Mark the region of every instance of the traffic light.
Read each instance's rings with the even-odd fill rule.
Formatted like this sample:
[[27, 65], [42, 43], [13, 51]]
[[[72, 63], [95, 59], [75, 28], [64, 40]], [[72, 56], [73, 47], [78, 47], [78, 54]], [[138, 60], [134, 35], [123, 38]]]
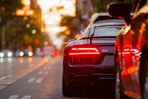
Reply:
[[39, 44], [39, 39], [35, 39], [34, 42], [34, 44], [37, 44], [35, 45]]

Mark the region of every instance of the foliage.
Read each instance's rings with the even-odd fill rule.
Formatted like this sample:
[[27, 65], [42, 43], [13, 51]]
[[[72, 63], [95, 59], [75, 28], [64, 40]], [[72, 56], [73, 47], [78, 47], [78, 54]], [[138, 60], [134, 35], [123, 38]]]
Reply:
[[[41, 34], [40, 27], [36, 24], [30, 21], [31, 19], [30, 20], [26, 20], [26, 21], [23, 20], [19, 21], [19, 23], [15, 25], [19, 27], [18, 29], [17, 27], [16, 34], [16, 43], [18, 44], [18, 48], [25, 48], [29, 45], [31, 45], [35, 50], [38, 46], [39, 47], [43, 46], [43, 44], [45, 37]], [[34, 42], [35, 39], [38, 39], [39, 40], [39, 44], [36, 45]], [[36, 31], [34, 35], [32, 32], [34, 30]]]
[[61, 26], [66, 26], [71, 30], [72, 30], [76, 29], [75, 18], [75, 17], [68, 16], [64, 16], [63, 15], [62, 20], [60, 23]]
[[[16, 16], [15, 13], [16, 9], [22, 9], [23, 5], [21, 4], [21, 0], [0, 0], [0, 45], [2, 42], [2, 28], [4, 25], [6, 29], [4, 37], [5, 43], [5, 48], [8, 49], [14, 50], [14, 51], [23, 47], [25, 48], [26, 47], [29, 45], [31, 45], [35, 50], [38, 47], [43, 46], [43, 42], [45, 38], [41, 33], [40, 29], [40, 25], [38, 24], [37, 20], [39, 20], [37, 16], [39, 14], [40, 14], [39, 11], [41, 9], [34, 9], [36, 13], [37, 11], [38, 13], [34, 15], [37, 15], [35, 16], [28, 17], [22, 16]], [[39, 43], [37, 44], [34, 43], [34, 40], [37, 39], [39, 40]], [[33, 35], [32, 30], [36, 30], [36, 33], [34, 34]], [[29, 27], [25, 26], [28, 24], [29, 24]], [[0, 48], [1, 50], [1, 45]]]
[[0, 0], [0, 16], [2, 21], [1, 23], [0, 21], [1, 25], [6, 24], [8, 20], [10, 20], [14, 17], [16, 9], [20, 8], [24, 5], [21, 4], [21, 0], [14, 0], [16, 1], [10, 0]]
[[[75, 38], [74, 37], [80, 30], [80, 23], [82, 23], [83, 19], [82, 21], [81, 14], [81, 10], [79, 6], [76, 6], [76, 16], [70, 16], [64, 15], [63, 14], [62, 19], [60, 23], [60, 26], [66, 26], [67, 28], [68, 29], [64, 31], [59, 34], [60, 35], [64, 35], [67, 37], [65, 39]], [[69, 34], [65, 33], [67, 32], [71, 32]]]

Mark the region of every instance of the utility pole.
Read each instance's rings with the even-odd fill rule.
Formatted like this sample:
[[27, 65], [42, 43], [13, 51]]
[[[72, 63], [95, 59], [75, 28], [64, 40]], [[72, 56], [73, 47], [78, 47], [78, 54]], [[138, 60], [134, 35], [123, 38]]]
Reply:
[[5, 28], [6, 28], [4, 23], [6, 23], [2, 20], [4, 20], [3, 17], [5, 16], [3, 16], [5, 12], [5, 8], [3, 6], [1, 7], [0, 5], [0, 24], [2, 27], [1, 41], [1, 49], [2, 51], [5, 47]]
[[[2, 32], [1, 45], [1, 50], [5, 49], [5, 24], [2, 24]], [[0, 23], [2, 23], [2, 17], [0, 15]]]
[[6, 29], [5, 25], [6, 26], [5, 22], [3, 18], [5, 16], [3, 16], [5, 12], [5, 8], [4, 7], [0, 7], [0, 25], [2, 26], [2, 30], [1, 33], [2, 31], [1, 38], [1, 50], [4, 50], [5, 48], [5, 29], [6, 31], [5, 27]]
[[2, 35], [1, 48], [2, 50], [5, 49], [5, 25], [3, 25], [2, 28]]
[[0, 24], [2, 20], [1, 16], [0, 15]]

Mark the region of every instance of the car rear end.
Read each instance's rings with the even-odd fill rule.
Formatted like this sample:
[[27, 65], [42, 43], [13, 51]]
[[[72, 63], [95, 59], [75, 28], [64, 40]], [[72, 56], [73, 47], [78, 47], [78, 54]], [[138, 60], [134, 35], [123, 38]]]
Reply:
[[[72, 84], [77, 86], [81, 85], [79, 86], [85, 85], [83, 86], [90, 85], [92, 86], [104, 84], [101, 82], [105, 82], [104, 83], [109, 81], [113, 82], [114, 80], [115, 73], [114, 72], [114, 57], [113, 53], [114, 47], [114, 43], [106, 43], [106, 39], [103, 40], [100, 40], [100, 43], [94, 44], [78, 45], [71, 47], [70, 46], [67, 50], [67, 54], [68, 53], [66, 57], [68, 57], [67, 60], [68, 61], [64, 63], [65, 68], [64, 71], [66, 75]], [[98, 42], [97, 38], [91, 41]], [[112, 40], [115, 41], [114, 37]], [[90, 42], [90, 39], [87, 41]]]
[[[63, 68], [63, 76], [64, 86], [76, 88], [91, 87], [97, 87], [97, 89], [99, 89], [103, 90], [105, 86], [109, 88], [109, 86], [113, 93], [114, 88], [115, 76], [114, 57], [114, 46], [116, 38], [116, 36], [118, 32], [122, 27], [125, 24], [121, 23], [117, 24], [112, 22], [113, 23], [103, 23], [103, 25], [101, 21], [101, 23], [97, 23], [92, 25], [90, 30], [89, 30], [88, 34], [82, 35], [80, 40], [78, 40], [70, 44], [66, 47], [64, 51]], [[112, 33], [113, 31], [113, 35]]]

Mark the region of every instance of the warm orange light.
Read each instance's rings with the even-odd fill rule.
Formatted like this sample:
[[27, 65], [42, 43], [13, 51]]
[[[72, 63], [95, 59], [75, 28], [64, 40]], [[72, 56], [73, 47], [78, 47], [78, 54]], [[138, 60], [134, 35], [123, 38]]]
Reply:
[[30, 16], [34, 14], [34, 11], [32, 10], [27, 10], [21, 9], [17, 9], [16, 12], [16, 16]]
[[19, 16], [24, 16], [25, 15], [25, 11], [22, 9], [17, 9], [16, 11], [16, 15]]
[[27, 48], [30, 50], [32, 50], [32, 46], [30, 45], [29, 44]]
[[28, 16], [30, 16], [34, 14], [34, 11], [32, 10], [26, 10], [26, 13], [24, 13]]
[[68, 29], [65, 33], [66, 35], [70, 35], [70, 31]]
[[22, 3], [25, 5], [30, 5], [30, 0], [22, 0]]
[[57, 10], [61, 10], [64, 9], [64, 6], [57, 6], [56, 8]]

